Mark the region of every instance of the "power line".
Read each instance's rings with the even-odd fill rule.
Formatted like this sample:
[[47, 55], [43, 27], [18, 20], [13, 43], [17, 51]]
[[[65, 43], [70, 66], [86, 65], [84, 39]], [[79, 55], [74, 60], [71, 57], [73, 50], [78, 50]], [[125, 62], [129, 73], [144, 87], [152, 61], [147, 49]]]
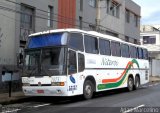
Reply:
[[[78, 19], [69, 18], [62, 15], [57, 14], [55, 13], [51, 13], [54, 15], [60, 16], [62, 18], [70, 20], [71, 19], [71, 21], [75, 21], [79, 22], [79, 20]], [[121, 34], [122, 36], [122, 34], [118, 32], [108, 28], [104, 26], [100, 25], [100, 27], [106, 28], [105, 29], [115, 33]], [[22, 4], [15, 2], [11, 0], [6, 0], [6, 1], [16, 4], [20, 6], [22, 6]], [[94, 25], [94, 24], [84, 21], [82, 21], [82, 23], [90, 25]], [[35, 9], [41, 11], [47, 13], [48, 13], [50, 12], [37, 8]], [[90, 27], [84, 27], [83, 25], [83, 28], [89, 28], [90, 30]], [[81, 26], [77, 25], [75, 25], [79, 27]], [[124, 33], [123, 36], [125, 36]], [[67, 23], [66, 22], [66, 24], [67, 24]]]
[[[52, 14], [62, 18], [67, 19], [72, 21], [76, 21], [79, 22], [79, 20], [74, 18], [67, 17], [56, 13], [52, 13]], [[11, 0], [7, 0], [5, 1], [9, 2], [19, 5], [20, 6], [24, 6], [22, 4], [15, 2]], [[46, 14], [50, 13], [50, 12], [37, 8], [35, 9], [46, 13], [48, 13]], [[91, 23], [85, 21], [81, 21], [84, 23], [91, 24]], [[47, 16], [48, 16], [49, 15], [47, 15]]]
[[[33, 15], [33, 17], [46, 20], [49, 20], [62, 23], [70, 25], [72, 25], [74, 25], [70, 23], [58, 20], [53, 19], [49, 19], [45, 17], [42, 17], [37, 15]], [[12, 9], [5, 7], [0, 5], [0, 9], [7, 10], [7, 11], [14, 12], [19, 14], [23, 14], [30, 15], [28, 13], [24, 13], [24, 12]], [[79, 27], [80, 26], [75, 24], [74, 26], [75, 26]], [[90, 27], [85, 27], [88, 28]]]
[[[73, 24], [68, 22], [68, 20], [67, 22], [65, 21], [54, 19], [49, 19], [45, 17], [41, 17], [43, 16], [41, 15], [45, 15], [43, 14], [40, 14], [41, 16], [35, 15], [32, 15], [36, 18], [41, 18], [39, 19], [49, 20], [62, 23], [69, 25], [72, 25], [73, 27]], [[26, 14], [28, 13], [23, 13], [25, 12], [15, 10], [1, 6], [0, 7], [1, 8], [5, 8], [3, 9], [7, 10], [21, 14]], [[109, 31], [112, 32], [119, 34], [123, 36], [125, 36], [125, 35], [119, 32], [113, 30], [104, 26], [100, 25], [101, 28], [105, 28], [104, 29]], [[54, 13], [52, 14], [55, 15], [56, 15], [61, 17], [65, 19], [69, 19], [67, 20], [72, 19], [70, 20], [73, 21], [79, 22], [79, 20], [71, 18], [65, 17], [65, 16]], [[10, 2], [16, 4], [20, 6], [24, 5], [19, 3], [18, 3], [11, 0], [6, 0], [4, 1]], [[83, 21], [81, 22], [89, 25], [94, 25], [92, 26], [96, 25], [88, 22]], [[48, 13], [50, 12], [37, 8], [35, 9], [41, 11], [47, 13]], [[90, 29], [92, 29], [88, 26], [89, 27], [84, 27], [83, 25], [83, 28], [85, 28], [89, 30]], [[74, 26], [80, 27], [80, 25], [76, 25], [76, 23]], [[48, 18], [48, 15], [47, 16]]]

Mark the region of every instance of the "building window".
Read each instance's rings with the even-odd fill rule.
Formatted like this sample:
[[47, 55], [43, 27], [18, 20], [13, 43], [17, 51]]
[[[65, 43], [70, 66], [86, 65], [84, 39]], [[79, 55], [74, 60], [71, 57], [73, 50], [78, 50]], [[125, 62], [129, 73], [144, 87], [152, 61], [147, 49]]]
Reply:
[[107, 0], [106, 2], [107, 10], [108, 15], [110, 11], [110, 0]]
[[32, 29], [33, 31], [34, 27], [34, 22], [35, 24], [34, 19], [35, 21], [34, 16], [34, 9], [32, 7], [22, 4], [21, 7], [21, 12], [22, 10], [21, 17], [21, 28], [30, 29]]
[[126, 22], [129, 23], [130, 21], [130, 11], [126, 9], [126, 15], [125, 13], [126, 17], [125, 15], [126, 19]]
[[83, 0], [80, 0], [80, 11], [83, 11]]
[[125, 41], [128, 42], [129, 42], [129, 37], [127, 36], [125, 36]]
[[28, 35], [34, 32], [35, 28], [35, 15], [34, 17], [35, 13], [35, 9], [32, 7], [28, 5], [22, 4], [21, 3], [21, 8], [20, 23], [20, 45], [21, 47], [25, 47], [26, 43], [26, 42], [28, 39]]
[[110, 10], [112, 16], [119, 17], [119, 4], [116, 2], [112, 1], [111, 5]]
[[48, 6], [48, 15], [47, 26], [49, 27], [53, 27], [53, 7], [52, 6]]
[[156, 36], [143, 36], [143, 44], [155, 44], [156, 42]]
[[120, 4], [114, 1], [109, 2], [111, 1], [109, 0], [106, 1], [107, 5], [107, 13], [112, 15], [113, 16], [117, 17], [118, 18], [119, 18], [120, 10]]
[[79, 28], [82, 29], [82, 22], [83, 24], [82, 19], [84, 18], [80, 17], [79, 18]]
[[138, 16], [136, 15], [134, 15], [134, 22], [136, 27], [138, 27]]
[[89, 5], [93, 7], [96, 7], [96, 0], [89, 0]]
[[134, 44], [138, 44], [138, 43], [137, 39], [134, 39]]

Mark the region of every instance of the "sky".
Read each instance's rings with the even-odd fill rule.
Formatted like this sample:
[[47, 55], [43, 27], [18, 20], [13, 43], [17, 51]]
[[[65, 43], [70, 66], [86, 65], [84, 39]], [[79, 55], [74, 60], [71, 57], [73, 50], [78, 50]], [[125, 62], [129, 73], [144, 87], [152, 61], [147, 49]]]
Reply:
[[160, 24], [160, 0], [131, 0], [133, 1], [139, 5], [140, 7], [141, 5], [141, 24], [146, 25], [150, 25], [148, 24], [152, 25], [156, 24]]

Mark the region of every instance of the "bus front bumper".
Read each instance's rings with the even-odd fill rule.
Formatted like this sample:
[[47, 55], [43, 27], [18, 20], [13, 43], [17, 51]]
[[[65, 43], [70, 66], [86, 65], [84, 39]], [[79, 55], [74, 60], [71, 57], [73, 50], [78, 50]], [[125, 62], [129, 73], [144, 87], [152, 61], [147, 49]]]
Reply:
[[39, 86], [34, 87], [28, 86], [23, 86], [22, 88], [25, 96], [68, 96], [67, 88], [64, 86], [59, 87], [61, 86], [43, 86], [39, 87]]

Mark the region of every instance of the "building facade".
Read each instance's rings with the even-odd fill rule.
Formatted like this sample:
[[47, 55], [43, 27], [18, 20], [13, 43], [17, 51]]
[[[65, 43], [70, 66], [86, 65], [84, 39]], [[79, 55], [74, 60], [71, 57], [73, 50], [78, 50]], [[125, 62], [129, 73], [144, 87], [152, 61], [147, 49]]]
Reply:
[[28, 39], [28, 35], [32, 33], [51, 29], [55, 29], [55, 24], [57, 23], [53, 22], [54, 17], [53, 12], [54, 14], [54, 6], [55, 0], [39, 0], [35, 2], [35, 0], [8, 0], [10, 1], [5, 0], [1, 0], [0, 5], [0, 53], [1, 51], [0, 58], [0, 92], [5, 92], [9, 89], [8, 83], [11, 79], [14, 80], [12, 84], [12, 90], [21, 89], [20, 70], [19, 68], [22, 62], [23, 55], [24, 49]]
[[149, 53], [150, 69], [150, 75], [153, 76], [160, 76], [160, 70], [156, 70], [158, 69], [156, 68], [160, 66], [160, 25], [141, 25], [140, 29], [141, 31], [141, 44], [145, 46], [148, 49]]
[[141, 44], [147, 47], [148, 51], [149, 51], [149, 55], [150, 59], [159, 59], [160, 61], [160, 30], [158, 28], [160, 27], [156, 27], [159, 25], [143, 25], [140, 27], [141, 33]]
[[77, 28], [85, 30], [96, 30], [105, 34], [109, 34], [117, 37], [121, 39], [129, 42], [138, 44], [140, 31], [139, 32], [140, 16], [140, 7], [131, 0], [1, 0], [0, 5], [0, 53], [1, 51], [0, 58], [0, 89], [2, 89], [4, 82], [2, 82], [7, 73], [12, 73], [12, 75], [17, 75], [18, 70], [17, 66], [21, 65], [22, 62], [24, 49], [28, 39], [28, 35], [32, 33], [48, 30], [60, 28]]

